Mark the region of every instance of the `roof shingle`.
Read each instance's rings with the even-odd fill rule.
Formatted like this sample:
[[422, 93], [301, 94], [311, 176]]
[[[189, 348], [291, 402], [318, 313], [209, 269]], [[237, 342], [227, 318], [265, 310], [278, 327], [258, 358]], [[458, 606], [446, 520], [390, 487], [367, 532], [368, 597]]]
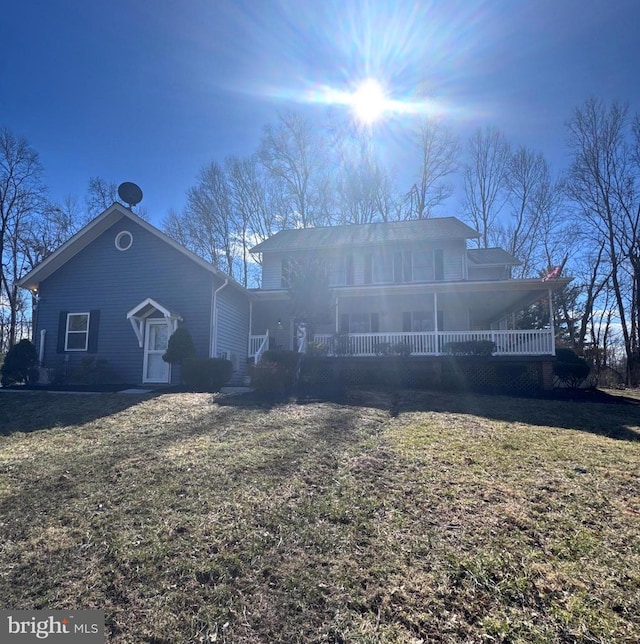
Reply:
[[466, 239], [479, 237], [478, 233], [466, 224], [454, 217], [392, 222], [381, 222], [377, 223], [283, 230], [252, 248], [251, 253], [320, 249], [343, 246], [351, 247], [376, 245], [387, 243], [422, 240]]

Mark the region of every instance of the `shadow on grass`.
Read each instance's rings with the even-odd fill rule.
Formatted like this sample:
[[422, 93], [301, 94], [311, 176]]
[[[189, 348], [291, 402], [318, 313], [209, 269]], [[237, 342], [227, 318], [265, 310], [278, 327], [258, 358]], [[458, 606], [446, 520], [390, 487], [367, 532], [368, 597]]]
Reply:
[[81, 394], [50, 393], [33, 391], [5, 392], [0, 395], [0, 434], [5, 436], [18, 432], [28, 433], [36, 431], [83, 424], [121, 412], [157, 394], [117, 394], [103, 393]]
[[[318, 390], [309, 390], [291, 399], [300, 404], [323, 401], [344, 405], [370, 407], [388, 411], [392, 418], [404, 413], [431, 411], [437, 412], [475, 415], [497, 421], [545, 426], [582, 431], [619, 440], [640, 441], [640, 400], [629, 397], [608, 394], [602, 391], [570, 392], [552, 392], [539, 398], [471, 393], [467, 392], [453, 393], [440, 391], [410, 390], [365, 390], [351, 389], [345, 392], [331, 387]], [[237, 408], [252, 407], [272, 408], [285, 400], [252, 393], [230, 399], [223, 403]]]

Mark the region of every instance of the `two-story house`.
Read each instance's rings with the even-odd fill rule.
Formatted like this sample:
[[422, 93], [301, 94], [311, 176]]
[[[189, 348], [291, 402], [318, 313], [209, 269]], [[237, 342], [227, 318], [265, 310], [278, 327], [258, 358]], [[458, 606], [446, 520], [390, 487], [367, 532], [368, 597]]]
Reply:
[[[547, 329], [514, 330], [511, 316], [532, 302], [551, 299], [551, 292], [570, 280], [510, 279], [510, 269], [519, 262], [501, 249], [467, 249], [468, 242], [478, 234], [456, 218], [446, 218], [281, 231], [251, 250], [262, 264], [262, 288], [248, 290], [120, 204], [114, 204], [70, 239], [21, 280], [19, 285], [30, 290], [35, 302], [33, 336], [42, 365], [62, 374], [72, 373], [85, 359], [106, 360], [113, 371], [126, 383], [175, 384], [177, 376], [162, 359], [170, 334], [180, 325], [190, 330], [199, 356], [226, 357], [232, 360], [236, 382], [246, 373], [247, 360], [259, 360], [267, 347], [304, 348], [307, 340], [330, 344], [336, 333], [347, 338], [350, 356], [376, 356], [382, 343], [409, 345], [414, 356], [438, 356], [448, 342], [481, 339], [495, 341], [498, 356], [549, 356], [555, 355], [552, 315]], [[314, 330], [315, 338], [302, 337], [293, 312], [287, 282], [293, 259], [319, 257], [325, 261], [330, 274], [330, 321]]]
[[511, 269], [519, 261], [500, 248], [468, 249], [468, 242], [478, 237], [478, 233], [455, 217], [280, 231], [251, 250], [261, 258], [263, 284], [253, 294], [250, 354], [254, 355], [269, 344], [289, 349], [296, 348], [297, 322], [290, 310], [287, 283], [290, 264], [301, 258], [320, 257], [326, 262], [333, 301], [332, 321], [317, 329], [313, 341], [324, 343], [335, 334], [349, 334], [349, 354], [357, 356], [374, 356], [381, 342], [410, 344], [412, 355], [439, 355], [447, 342], [483, 339], [495, 341], [498, 355], [551, 355], [555, 353], [552, 315], [547, 330], [517, 330], [513, 328], [513, 316], [531, 303], [541, 300], [550, 301], [551, 291], [568, 283], [568, 278], [545, 282], [539, 279], [511, 279]]

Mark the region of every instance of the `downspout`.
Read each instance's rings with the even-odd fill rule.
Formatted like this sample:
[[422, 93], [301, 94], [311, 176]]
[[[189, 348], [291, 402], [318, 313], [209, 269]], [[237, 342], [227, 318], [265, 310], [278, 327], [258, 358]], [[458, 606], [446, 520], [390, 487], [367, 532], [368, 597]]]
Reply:
[[40, 330], [40, 339], [39, 346], [38, 361], [41, 367], [44, 365], [45, 340], [46, 336], [46, 330]]
[[[213, 291], [212, 296], [211, 316], [210, 327], [210, 357], [217, 357], [217, 341], [218, 337], [217, 320], [217, 294], [221, 291], [229, 284], [229, 277], [226, 277], [224, 283], [219, 287]], [[212, 290], [214, 285], [212, 281]]]
[[438, 314], [438, 307], [437, 294], [434, 290], [433, 296], [434, 318], [435, 343], [435, 354], [438, 355], [440, 354], [439, 343]]
[[548, 293], [550, 320], [551, 346], [551, 355], [556, 356], [555, 345], [555, 336], [554, 319], [553, 312], [552, 293], [552, 289], [548, 289]]

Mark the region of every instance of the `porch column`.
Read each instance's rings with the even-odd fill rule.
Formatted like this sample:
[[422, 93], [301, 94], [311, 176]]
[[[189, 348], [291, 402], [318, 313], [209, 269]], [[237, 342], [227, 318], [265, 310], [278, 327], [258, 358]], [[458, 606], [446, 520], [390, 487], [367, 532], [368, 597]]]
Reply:
[[435, 343], [435, 356], [440, 354], [439, 348], [438, 325], [438, 307], [437, 294], [434, 290], [433, 297], [434, 319]]
[[339, 297], [336, 296], [335, 307], [335, 334], [339, 333]]
[[251, 352], [251, 344], [252, 326], [253, 302], [251, 299], [249, 302], [249, 319], [248, 342], [248, 347], [247, 356], [249, 356]]
[[548, 296], [550, 319], [551, 346], [551, 355], [556, 356], [555, 349], [555, 335], [554, 320], [553, 311], [552, 294], [552, 290], [548, 288]]

